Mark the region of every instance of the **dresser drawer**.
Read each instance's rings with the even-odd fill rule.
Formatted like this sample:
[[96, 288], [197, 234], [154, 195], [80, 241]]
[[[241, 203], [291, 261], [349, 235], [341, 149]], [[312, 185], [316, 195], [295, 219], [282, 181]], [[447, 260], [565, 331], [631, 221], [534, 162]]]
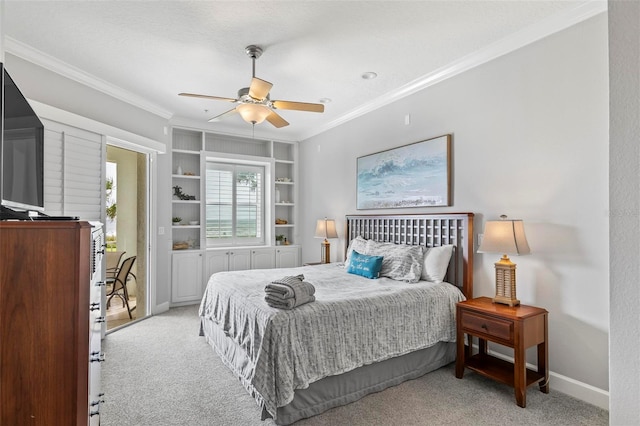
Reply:
[[463, 310], [461, 313], [461, 323], [464, 330], [473, 334], [478, 333], [483, 334], [500, 339], [505, 341], [512, 342], [513, 338], [513, 322], [479, 314], [467, 312]]

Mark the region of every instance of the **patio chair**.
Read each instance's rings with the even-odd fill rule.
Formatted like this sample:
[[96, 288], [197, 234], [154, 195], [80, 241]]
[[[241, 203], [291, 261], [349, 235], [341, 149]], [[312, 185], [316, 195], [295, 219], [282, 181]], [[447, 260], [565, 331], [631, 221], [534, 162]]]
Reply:
[[132, 267], [136, 259], [136, 256], [132, 256], [125, 259], [117, 272], [116, 276], [111, 278], [107, 278], [106, 281], [107, 286], [111, 286], [107, 294], [107, 310], [110, 306], [111, 299], [116, 295], [123, 303], [123, 307], [126, 306], [130, 320], [132, 317], [131, 311], [134, 309], [129, 307], [129, 297], [126, 283]]

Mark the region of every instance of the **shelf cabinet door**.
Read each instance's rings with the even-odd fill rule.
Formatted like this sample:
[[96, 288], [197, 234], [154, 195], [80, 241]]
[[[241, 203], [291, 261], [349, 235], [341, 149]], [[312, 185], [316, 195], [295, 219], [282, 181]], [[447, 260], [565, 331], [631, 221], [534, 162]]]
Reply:
[[253, 249], [251, 259], [251, 269], [270, 269], [275, 267], [275, 250], [272, 248], [262, 248], [260, 249]]
[[276, 268], [291, 268], [300, 266], [300, 251], [299, 247], [280, 247], [282, 246], [276, 248]]
[[174, 253], [172, 260], [172, 302], [177, 303], [195, 301], [199, 301], [202, 297], [203, 292], [202, 281], [202, 253], [196, 252], [194, 253]]
[[229, 270], [231, 271], [246, 270], [251, 269], [251, 251], [248, 249], [229, 249]]

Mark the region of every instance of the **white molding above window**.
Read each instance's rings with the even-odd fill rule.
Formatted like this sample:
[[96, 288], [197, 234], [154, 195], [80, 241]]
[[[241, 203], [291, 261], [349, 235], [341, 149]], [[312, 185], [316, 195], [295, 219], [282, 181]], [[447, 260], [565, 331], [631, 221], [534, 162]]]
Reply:
[[53, 106], [29, 99], [29, 103], [39, 117], [42, 118], [93, 132], [108, 137], [108, 143], [125, 148], [133, 149], [140, 152], [151, 153], [151, 152], [162, 153], [166, 153], [166, 145], [163, 143], [104, 123], [69, 112]]

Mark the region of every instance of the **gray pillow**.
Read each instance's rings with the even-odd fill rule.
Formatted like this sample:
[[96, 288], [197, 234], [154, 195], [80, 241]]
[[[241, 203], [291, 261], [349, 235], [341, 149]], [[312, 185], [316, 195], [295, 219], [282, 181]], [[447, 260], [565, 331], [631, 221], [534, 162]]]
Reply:
[[422, 246], [417, 246], [376, 242], [368, 239], [365, 254], [372, 255], [384, 256], [382, 263], [382, 268], [380, 272], [380, 276], [387, 277], [396, 280], [414, 283], [419, 281], [422, 273], [424, 254], [426, 248]]

